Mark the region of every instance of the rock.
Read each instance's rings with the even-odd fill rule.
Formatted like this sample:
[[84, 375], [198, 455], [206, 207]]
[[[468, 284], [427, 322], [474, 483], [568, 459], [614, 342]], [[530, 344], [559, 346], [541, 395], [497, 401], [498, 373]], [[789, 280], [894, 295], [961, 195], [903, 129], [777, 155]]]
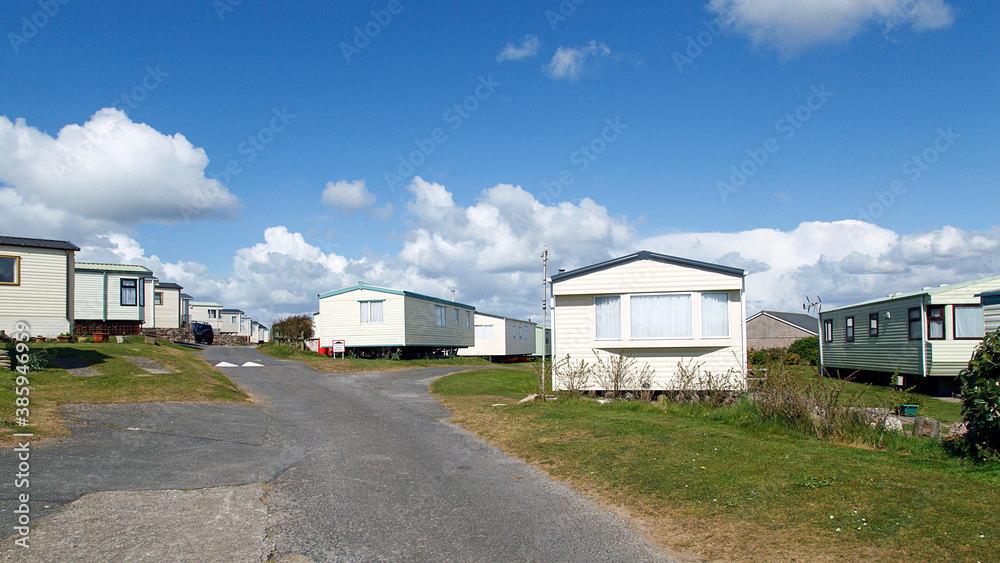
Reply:
[[509, 405], [502, 403], [495, 403], [497, 404], [493, 404], [492, 407], [504, 407]]
[[518, 402], [518, 404], [521, 404], [533, 401], [539, 396], [536, 394], [531, 394], [526, 397]]
[[967, 427], [965, 422], [957, 422], [949, 427], [949, 432], [952, 436], [959, 437], [964, 436], [967, 432]]
[[883, 428], [890, 431], [903, 432], [903, 426], [901, 421], [897, 418], [893, 416], [889, 416], [884, 420], [883, 424]]
[[941, 426], [939, 421], [929, 417], [918, 416], [914, 418], [913, 431], [913, 437], [928, 437], [940, 440], [941, 438]]

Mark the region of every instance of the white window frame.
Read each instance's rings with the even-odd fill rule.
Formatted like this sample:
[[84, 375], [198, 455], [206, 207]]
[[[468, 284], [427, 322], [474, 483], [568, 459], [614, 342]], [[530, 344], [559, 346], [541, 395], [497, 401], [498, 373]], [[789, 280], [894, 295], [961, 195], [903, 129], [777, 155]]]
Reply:
[[[728, 292], [703, 292], [700, 294], [701, 310], [701, 338], [706, 339], [717, 339], [730, 338], [731, 334], [731, 321], [729, 311], [730, 296]], [[710, 295], [721, 295], [725, 296], [725, 326], [726, 330], [724, 335], [706, 335], [705, 311], [706, 297]]]
[[[385, 308], [384, 304], [386, 300], [359, 300], [359, 324], [379, 324], [384, 323]], [[381, 303], [381, 320], [373, 320], [373, 303]]]
[[[691, 340], [695, 339], [694, 332], [694, 294], [691, 292], [668, 292], [662, 293], [639, 294], [629, 295], [629, 307], [630, 317], [629, 336], [630, 340], [644, 341], [649, 340]], [[632, 328], [631, 323], [635, 323], [635, 316], [633, 313], [634, 302], [636, 298], [651, 297], [658, 297], [661, 296], [686, 296], [691, 313], [688, 319], [688, 334], [685, 336], [650, 336], [636, 337]]]
[[[602, 295], [600, 296], [595, 296], [593, 301], [595, 320], [595, 330], [594, 334], [595, 340], [621, 340], [624, 338], [623, 319], [622, 309], [624, 300], [622, 295]], [[605, 299], [611, 301], [616, 300], [618, 305], [617, 332], [617, 336], [613, 335], [609, 335], [601, 336], [600, 331], [601, 325], [598, 316], [598, 300], [603, 300]]]

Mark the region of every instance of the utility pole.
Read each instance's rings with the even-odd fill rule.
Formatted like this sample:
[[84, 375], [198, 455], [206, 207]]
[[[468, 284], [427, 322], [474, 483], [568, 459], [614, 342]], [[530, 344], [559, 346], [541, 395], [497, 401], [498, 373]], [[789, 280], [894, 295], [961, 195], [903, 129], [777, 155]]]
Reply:
[[541, 367], [543, 376], [542, 389], [544, 396], [544, 381], [546, 350], [546, 346], [547, 304], [548, 297], [547, 282], [547, 245], [544, 245], [541, 256], [543, 265], [543, 275], [542, 279], [543, 295], [542, 305], [543, 305], [541, 345], [542, 354], [541, 355]]

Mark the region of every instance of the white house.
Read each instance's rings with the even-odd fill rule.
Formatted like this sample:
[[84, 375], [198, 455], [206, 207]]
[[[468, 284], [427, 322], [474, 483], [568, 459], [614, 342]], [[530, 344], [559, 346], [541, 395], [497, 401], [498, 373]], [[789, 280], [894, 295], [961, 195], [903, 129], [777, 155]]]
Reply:
[[947, 387], [958, 373], [967, 366], [973, 351], [985, 334], [983, 309], [980, 294], [1000, 289], [1000, 276], [962, 283], [927, 287], [921, 290], [891, 295], [821, 312], [821, 364], [828, 369], [848, 372], [858, 370], [893, 374], [897, 369], [904, 378], [904, 385], [918, 384], [925, 387], [924, 378], [944, 378], [935, 382], [941, 387]]
[[475, 342], [473, 346], [459, 350], [457, 355], [468, 356], [480, 356], [495, 358], [529, 357], [535, 353], [536, 343], [536, 323], [484, 313], [476, 311], [474, 315], [474, 330]]
[[198, 322], [208, 324], [212, 326], [215, 332], [221, 332], [221, 314], [223, 309], [222, 305], [214, 302], [200, 301], [191, 301], [189, 305], [189, 309], [190, 323]]
[[373, 286], [360, 282], [356, 285], [319, 295], [319, 346], [321, 350], [331, 347], [334, 340], [344, 340], [348, 349], [360, 355], [377, 356], [398, 350], [408, 356], [424, 355], [440, 351], [453, 351], [457, 349], [471, 347], [474, 343], [473, 315], [476, 310], [472, 306], [412, 292]]
[[75, 334], [105, 333], [112, 335], [125, 335], [140, 334], [147, 317], [153, 317], [152, 297], [155, 279], [151, 270], [142, 266], [136, 265], [76, 262], [75, 267]]
[[182, 306], [181, 291], [183, 287], [175, 283], [167, 282], [162, 282], [154, 281], [152, 301], [153, 305], [152, 323], [148, 317], [145, 325], [157, 328], [180, 328], [182, 320]]
[[75, 319], [74, 292], [75, 276], [75, 253], [79, 248], [70, 242], [64, 241], [0, 236], [0, 329], [9, 335], [25, 332], [32, 336], [53, 337], [63, 333], [72, 333]]
[[251, 330], [250, 343], [258, 344], [265, 343], [270, 341], [268, 328], [256, 321], [251, 321]]
[[[627, 354], [654, 370], [652, 389], [675, 389], [678, 364], [700, 366], [700, 370], [725, 379], [729, 387], [742, 388], [745, 384], [746, 346], [744, 270], [643, 251], [552, 276], [554, 357], [558, 360], [569, 356], [571, 361], [583, 360], [594, 365], [598, 355]], [[556, 369], [554, 388], [566, 388]], [[600, 389], [593, 380], [590, 388]]]

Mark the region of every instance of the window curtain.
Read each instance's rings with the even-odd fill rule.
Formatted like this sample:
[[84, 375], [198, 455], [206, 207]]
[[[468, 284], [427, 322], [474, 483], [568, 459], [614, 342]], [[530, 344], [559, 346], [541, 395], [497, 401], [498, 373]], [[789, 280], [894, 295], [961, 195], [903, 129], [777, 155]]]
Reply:
[[476, 341], [483, 340], [493, 340], [493, 325], [475, 325], [475, 335], [474, 337]]
[[632, 338], [692, 338], [692, 316], [691, 295], [652, 295], [632, 296], [630, 300], [631, 324]]
[[121, 305], [126, 306], [135, 306], [137, 302], [137, 295], [136, 280], [121, 280]]
[[366, 324], [370, 322], [369, 307], [369, 302], [365, 301], [359, 302], [360, 306], [360, 324]]
[[596, 338], [601, 339], [621, 339], [621, 300], [620, 296], [607, 296], [605, 297], [595, 297], [596, 327]]
[[704, 293], [702, 296], [702, 337], [708, 338], [715, 337], [729, 337], [729, 297], [727, 293]]
[[985, 334], [982, 308], [977, 306], [954, 306], [955, 332], [955, 338], [983, 338]]
[[384, 319], [384, 301], [371, 301], [370, 316], [370, 322], [375, 323], [382, 323]]

